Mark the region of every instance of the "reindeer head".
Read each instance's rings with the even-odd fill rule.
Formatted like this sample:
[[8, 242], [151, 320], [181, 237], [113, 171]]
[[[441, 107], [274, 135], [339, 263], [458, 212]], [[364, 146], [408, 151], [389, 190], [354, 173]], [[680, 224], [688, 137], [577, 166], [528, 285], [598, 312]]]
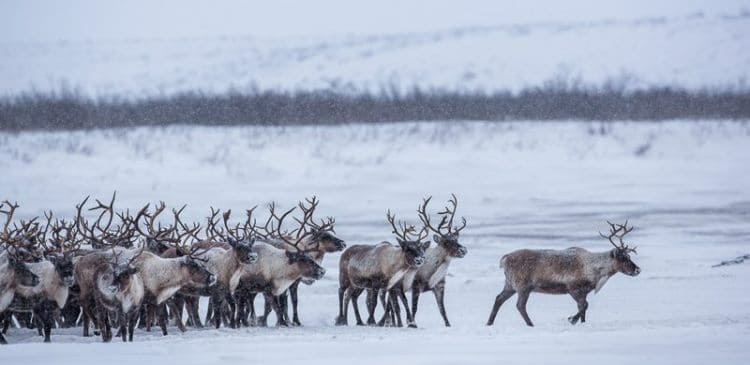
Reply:
[[114, 260], [113, 265], [113, 275], [112, 284], [116, 290], [120, 290], [129, 286], [133, 275], [139, 272], [139, 269], [133, 265], [138, 258], [144, 251], [146, 247], [142, 247], [140, 251], [134, 255], [126, 262], [120, 262], [118, 252], [113, 255]]
[[316, 223], [313, 218], [313, 214], [319, 202], [315, 196], [311, 198], [306, 198], [305, 201], [309, 206], [302, 202], [298, 204], [304, 215], [302, 220], [295, 218], [300, 225], [298, 232], [300, 234], [309, 236], [309, 242], [314, 248], [310, 250], [319, 250], [326, 253], [341, 251], [346, 248], [345, 242], [333, 234], [335, 233], [334, 226], [335, 222], [334, 218], [330, 217], [320, 221], [320, 223]]
[[13, 270], [17, 281], [20, 285], [33, 287], [39, 284], [39, 279], [37, 275], [33, 273], [23, 261], [18, 260], [15, 256], [12, 255], [8, 257], [8, 267]]
[[395, 220], [395, 216], [388, 211], [387, 218], [393, 229], [392, 233], [396, 235], [397, 241], [403, 252], [407, 265], [411, 267], [419, 267], [424, 264], [425, 260], [424, 254], [430, 244], [430, 240], [424, 241], [428, 234], [428, 230], [425, 226], [417, 235], [416, 228], [412, 225], [408, 225], [400, 220], [397, 227]]
[[[608, 236], [600, 232], [600, 236], [609, 240], [609, 241], [614, 247], [614, 249], [610, 251], [610, 257], [615, 260], [616, 265], [616, 270], [628, 276], [636, 276], [640, 274], [641, 270], [630, 258], [630, 253], [636, 253], [637, 255], [636, 247], [630, 248], [623, 241], [623, 237], [634, 229], [634, 227], [627, 227], [627, 221], [623, 224], [614, 224], [608, 221], [607, 222], [610, 227], [610, 232]], [[613, 242], [613, 238], [618, 238], [618, 243]]]
[[251, 264], [257, 261], [258, 257], [257, 253], [252, 251], [252, 247], [255, 242], [254, 230], [249, 225], [252, 219], [252, 213], [255, 208], [247, 210], [247, 219], [244, 226], [237, 225], [231, 229], [228, 222], [231, 214], [231, 210], [226, 211], [223, 215], [223, 223], [227, 233], [221, 232], [221, 236], [233, 249], [236, 260], [243, 264]]
[[296, 265], [300, 270], [302, 279], [308, 282], [314, 280], [321, 279], [325, 274], [326, 270], [322, 267], [306, 253], [301, 251], [293, 252], [286, 251], [285, 253], [288, 259], [289, 265]]
[[205, 267], [194, 258], [189, 255], [185, 255], [180, 263], [180, 267], [184, 275], [189, 278], [189, 286], [199, 288], [213, 286], [216, 282], [216, 277], [209, 272]]
[[258, 254], [252, 251], [252, 247], [255, 241], [255, 237], [245, 238], [246, 239], [237, 240], [233, 238], [228, 238], [228, 243], [234, 250], [235, 256], [240, 263], [247, 264], [251, 264], [257, 261], [258, 257]]
[[54, 266], [55, 270], [57, 274], [63, 282], [65, 286], [69, 287], [73, 286], [75, 282], [74, 277], [74, 266], [72, 260], [69, 256], [49, 255], [48, 259]]
[[418, 215], [424, 226], [434, 233], [433, 238], [434, 242], [446, 250], [451, 257], [463, 258], [467, 252], [467, 248], [459, 243], [459, 235], [461, 230], [465, 228], [466, 224], [466, 219], [462, 217], [462, 225], [457, 228], [453, 226], [453, 222], [457, 205], [457, 197], [452, 193], [452, 197], [449, 201], [450, 206], [446, 206], [444, 211], [438, 213], [442, 218], [437, 228], [433, 227], [430, 222], [429, 214], [426, 209], [431, 197], [423, 200], [423, 204], [417, 209]]

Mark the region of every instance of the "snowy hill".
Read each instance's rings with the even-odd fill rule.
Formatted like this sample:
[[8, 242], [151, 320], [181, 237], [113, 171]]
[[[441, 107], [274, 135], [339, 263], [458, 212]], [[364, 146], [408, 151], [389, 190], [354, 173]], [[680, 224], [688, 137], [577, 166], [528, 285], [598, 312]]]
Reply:
[[[750, 9], [745, 2], [616, 2], [607, 6], [585, 1], [548, 2], [526, 6], [503, 2], [477, 3], [477, 11], [456, 12], [455, 5], [446, 2], [401, 8], [396, 5], [366, 3], [361, 10], [334, 1], [309, 9], [311, 16], [284, 15], [274, 5], [233, 4], [206, 9], [199, 27], [177, 12], [169, 27], [156, 21], [160, 13], [169, 18], [169, 8], [142, 6], [147, 15], [136, 16], [133, 9], [102, 9], [92, 4], [75, 2], [64, 10], [73, 18], [48, 19], [45, 11], [34, 12], [34, 6], [5, 5], [6, 31], [0, 38], [0, 95], [33, 90], [42, 91], [75, 88], [88, 95], [114, 95], [136, 97], [192, 91], [223, 92], [229, 89], [294, 90], [331, 89], [348, 92], [442, 88], [452, 90], [516, 91], [554, 81], [577, 82], [599, 86], [608, 82], [625, 83], [628, 87], [677, 86], [695, 89], [706, 87], [745, 87], [750, 73], [750, 41]], [[234, 12], [247, 15], [245, 22], [225, 14]], [[131, 15], [141, 26], [122, 24]], [[258, 20], [266, 13], [279, 24]], [[26, 13], [30, 18], [12, 17]], [[46, 22], [40, 27], [33, 20]]]

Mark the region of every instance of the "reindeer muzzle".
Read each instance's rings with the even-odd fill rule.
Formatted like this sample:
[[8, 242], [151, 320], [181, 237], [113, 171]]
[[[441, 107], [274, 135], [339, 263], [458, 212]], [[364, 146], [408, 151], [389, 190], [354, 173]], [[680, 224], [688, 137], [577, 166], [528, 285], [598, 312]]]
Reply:
[[250, 252], [247, 256], [245, 264], [251, 264], [257, 261], [258, 259], [258, 254], [254, 252]]
[[461, 247], [457, 250], [457, 254], [456, 257], [459, 258], [464, 258], [468, 251], [465, 247]]
[[419, 257], [414, 259], [413, 264], [416, 267], [421, 267], [424, 263], [425, 259], [423, 257]]
[[75, 280], [73, 276], [68, 276], [63, 279], [63, 282], [66, 287], [70, 287], [74, 285], [75, 284]]
[[325, 274], [326, 272], [327, 271], [323, 268], [318, 268], [320, 269], [316, 269], [313, 276], [315, 280], [321, 279]]

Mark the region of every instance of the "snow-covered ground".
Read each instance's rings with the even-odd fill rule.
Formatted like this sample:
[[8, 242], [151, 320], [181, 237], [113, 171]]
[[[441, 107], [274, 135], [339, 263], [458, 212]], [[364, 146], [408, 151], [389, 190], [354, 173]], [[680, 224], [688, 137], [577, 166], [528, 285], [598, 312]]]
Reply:
[[[314, 193], [321, 199], [320, 213], [337, 217], [337, 233], [349, 243], [374, 243], [391, 237], [384, 216], [387, 208], [414, 222], [416, 205], [429, 193], [435, 196], [433, 204], [446, 200], [452, 191], [459, 196], [459, 211], [470, 221], [461, 240], [470, 249], [467, 257], [453, 262], [447, 284], [447, 310], [454, 327], [444, 328], [431, 295], [423, 295], [417, 319], [420, 329], [333, 327], [337, 301], [337, 254], [325, 259], [326, 277], [312, 286], [301, 288], [300, 311], [304, 327], [288, 329], [266, 328], [175, 331], [166, 337], [138, 332], [134, 344], [99, 344], [80, 336], [80, 329], [53, 332], [53, 344], [45, 346], [33, 331], [10, 329], [9, 340], [13, 345], [0, 348], [0, 361], [5, 364], [68, 363], [73, 364], [159, 362], [194, 364], [239, 362], [252, 363], [380, 364], [385, 363], [435, 364], [560, 363], [745, 363], [750, 353], [750, 267], [749, 263], [713, 268], [717, 262], [750, 253], [750, 121], [614, 122], [407, 123], [373, 126], [267, 128], [245, 127], [222, 128], [182, 127], [80, 132], [0, 134], [0, 198], [19, 200], [21, 215], [28, 217], [46, 208], [71, 215], [74, 204], [88, 194], [104, 198], [117, 189], [120, 209], [164, 199], [170, 205], [189, 204], [185, 216], [198, 220], [207, 214], [209, 206], [239, 209], [275, 200], [286, 206]], [[607, 219], [621, 221], [628, 218], [636, 228], [630, 240], [639, 247], [635, 260], [644, 271], [639, 277], [614, 276], [599, 294], [591, 295], [587, 324], [572, 327], [565, 319], [576, 310], [573, 300], [566, 296], [532, 295], [528, 310], [537, 327], [526, 328], [511, 299], [501, 310], [494, 328], [483, 325], [504, 278], [497, 265], [500, 255], [521, 247], [565, 248], [574, 245], [605, 251], [610, 245], [596, 235]]]
[[131, 2], [122, 7], [79, 1], [41, 5], [35, 2], [0, 3], [0, 96], [29, 91], [76, 89], [85, 95], [142, 98], [148, 96], [200, 90], [207, 92], [262, 90], [298, 90], [331, 89], [343, 92], [409, 90], [413, 87], [479, 91], [520, 90], [558, 80], [601, 86], [609, 81], [626, 82], [628, 87], [677, 86], [692, 89], [707, 87], [745, 87], [750, 74], [750, 4], [746, 1], [608, 1], [539, 1], [524, 5], [517, 2], [426, 2], [404, 3], [356, 2], [356, 7], [339, 1], [292, 4], [215, 3], [192, 6]]

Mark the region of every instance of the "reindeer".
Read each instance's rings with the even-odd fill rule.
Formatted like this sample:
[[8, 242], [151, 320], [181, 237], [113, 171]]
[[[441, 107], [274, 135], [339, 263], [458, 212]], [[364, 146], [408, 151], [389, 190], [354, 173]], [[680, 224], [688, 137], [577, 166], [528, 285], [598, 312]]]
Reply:
[[[626, 224], [614, 224], [607, 221], [610, 228], [610, 235], [599, 234], [608, 240], [615, 248], [604, 252], [591, 252], [582, 248], [574, 247], [563, 250], [537, 250], [523, 249], [512, 252], [502, 257], [499, 264], [505, 273], [505, 288], [496, 298], [487, 325], [492, 325], [502, 304], [516, 293], [518, 293], [517, 309], [528, 326], [534, 326], [526, 311], [526, 304], [531, 291], [550, 294], [570, 294], [578, 305], [578, 312], [568, 318], [569, 322], [574, 325], [579, 321], [585, 322], [588, 305], [587, 296], [591, 291], [598, 292], [611, 276], [619, 272], [629, 276], [637, 276], [642, 270], [630, 259], [630, 253], [637, 253], [635, 248], [631, 248], [623, 242], [623, 237], [634, 229]], [[612, 240], [617, 237], [618, 243]]]
[[280, 249], [270, 244], [262, 243], [255, 244], [255, 251], [258, 255], [258, 263], [254, 265], [245, 265], [237, 287], [230, 288], [239, 304], [238, 312], [242, 318], [246, 318], [244, 311], [247, 303], [252, 301], [256, 293], [263, 293], [266, 301], [266, 310], [260, 322], [261, 326], [267, 326], [267, 317], [271, 309], [277, 314], [277, 326], [290, 326], [283, 313], [283, 308], [281, 302], [281, 296], [291, 285], [299, 280], [312, 281], [322, 278], [326, 271], [304, 250], [299, 246], [307, 237], [312, 235], [314, 231], [305, 231], [304, 225], [289, 234], [281, 231], [284, 219], [296, 208], [290, 209], [279, 217], [274, 210], [275, 206], [271, 203], [269, 222], [274, 218], [279, 222], [275, 229], [272, 224], [270, 229], [266, 229], [267, 236], [281, 240], [286, 247], [297, 249], [293, 252], [285, 249]]
[[[11, 252], [9, 248], [14, 247], [15, 242], [9, 239], [8, 234], [7, 225], [6, 223], [1, 239], [4, 245], [4, 251], [0, 260], [0, 318], [2, 318], [5, 311], [11, 304], [14, 298], [18, 286], [37, 286], [39, 282], [38, 276], [31, 271], [29, 267], [16, 256], [15, 251]], [[8, 344], [1, 330], [0, 333], [0, 344]], [[0, 212], [9, 214], [8, 220], [12, 216], [12, 212], [0, 210]], [[16, 209], [11, 204], [11, 210]], [[0, 204], [1, 209], [4, 204]]]
[[134, 329], [137, 319], [137, 313], [144, 296], [144, 287], [137, 268], [132, 265], [141, 254], [135, 255], [125, 262], [119, 260], [122, 254], [113, 251], [111, 252], [103, 251], [91, 253], [77, 259], [75, 266], [75, 276], [80, 289], [79, 301], [83, 311], [83, 337], [89, 337], [89, 320], [95, 319], [101, 332], [103, 341], [108, 342], [112, 339], [111, 322], [109, 312], [120, 312], [120, 331], [124, 342], [128, 334], [128, 339], [132, 342]]
[[[163, 335], [167, 335], [165, 307], [160, 305], [171, 297], [184, 286], [189, 286], [200, 288], [211, 286], [216, 282], [216, 278], [204, 266], [199, 263], [202, 259], [198, 257], [198, 249], [190, 249], [184, 256], [171, 258], [164, 258], [147, 251], [142, 251], [133, 264], [139, 271], [138, 275], [142, 278], [145, 290], [144, 305], [158, 309], [161, 313], [157, 315]], [[140, 217], [145, 216], [148, 204], [137, 215], [135, 221], [135, 227], [141, 234], [145, 234], [139, 227]], [[115, 252], [125, 252], [123, 256], [131, 257], [142, 250], [127, 250], [116, 247]], [[179, 237], [169, 240], [177, 246], [183, 237]], [[183, 245], [179, 248], [184, 249]]]
[[463, 217], [461, 227], [452, 226], [457, 206], [457, 197], [453, 194], [449, 203], [452, 207], [446, 206], [444, 211], [438, 213], [442, 218], [437, 228], [432, 226], [426, 209], [431, 197], [424, 200], [418, 211], [418, 215], [424, 226], [434, 233], [433, 238], [435, 245], [431, 248], [425, 251], [425, 263], [417, 269], [411, 288], [404, 286], [403, 290], [407, 293], [411, 289], [412, 297], [412, 318], [416, 317], [419, 296], [421, 292], [432, 291], [435, 297], [441, 315], [447, 328], [451, 326], [447, 316], [444, 303], [445, 279], [452, 258], [463, 258], [468, 250], [458, 242], [460, 231], [466, 227], [466, 221]]
[[[336, 222], [331, 216], [325, 220], [321, 220], [320, 224], [314, 222], [313, 215], [315, 210], [319, 202], [315, 196], [304, 199], [309, 206], [302, 202], [297, 203], [304, 214], [302, 220], [295, 218], [300, 225], [299, 233], [303, 236], [299, 241], [300, 248], [307, 253], [320, 265], [326, 253], [331, 253], [343, 250], [346, 246], [345, 242], [334, 235], [335, 232], [333, 226]], [[292, 325], [299, 326], [301, 325], [298, 315], [298, 288], [300, 281], [310, 286], [313, 281], [300, 279], [294, 282], [289, 288], [288, 295], [291, 299], [293, 315], [292, 320]], [[296, 246], [290, 246], [283, 241], [278, 239], [275, 240], [269, 237], [265, 237], [265, 242], [269, 243], [277, 247], [293, 252], [297, 251]], [[287, 292], [280, 299], [285, 316], [288, 318], [287, 311]]]
[[[348, 304], [351, 299], [358, 325], [364, 325], [359, 313], [357, 299], [365, 289], [389, 291], [397, 284], [403, 280], [407, 287], [411, 286], [410, 280], [416, 271], [425, 261], [424, 252], [430, 245], [430, 241], [422, 242], [427, 236], [428, 232], [426, 226], [416, 235], [416, 228], [405, 223], [399, 222], [399, 227], [396, 226], [395, 218], [388, 210], [386, 219], [391, 225], [399, 246], [397, 247], [387, 242], [383, 242], [377, 245], [355, 245], [344, 251], [339, 261], [339, 312], [335, 325], [347, 325]], [[410, 311], [405, 296], [401, 295], [405, 308], [410, 326], [414, 326]], [[383, 303], [384, 307], [392, 306], [397, 308], [399, 299], [392, 296], [389, 304]], [[371, 312], [367, 324], [375, 324]], [[376, 300], [376, 295], [370, 295], [368, 300]], [[374, 308], [375, 304], [369, 303], [368, 307]]]
[[[15, 291], [18, 295], [11, 306], [12, 310], [18, 312], [32, 312], [40, 324], [37, 328], [43, 333], [45, 342], [50, 342], [51, 330], [54, 320], [55, 311], [64, 306], [68, 297], [69, 287], [73, 285], [73, 268], [70, 254], [66, 251], [66, 247], [62, 247], [62, 252], [53, 252], [46, 245], [46, 236], [49, 225], [42, 232], [38, 223], [34, 222], [36, 218], [26, 222], [21, 221], [21, 227], [15, 229], [13, 234], [7, 229], [17, 205], [6, 202], [11, 208], [7, 211], [2, 211], [8, 217], [3, 230], [3, 239], [12, 241], [17, 245], [28, 245], [22, 250], [18, 250], [30, 255], [37, 261], [26, 264], [29, 270], [40, 279], [35, 286], [17, 286]], [[33, 246], [44, 246], [45, 251], [40, 255]], [[47, 221], [51, 220], [50, 214]]]
[[[199, 257], [206, 261], [205, 266], [217, 279], [216, 284], [210, 287], [201, 289], [186, 288], [180, 291], [193, 296], [204, 295], [211, 297], [214, 323], [216, 328], [220, 327], [222, 318], [229, 315], [231, 328], [237, 328], [234, 315], [235, 309], [235, 301], [229, 289], [237, 287], [245, 266], [253, 264], [258, 259], [258, 255], [252, 251], [255, 238], [248, 227], [252, 218], [254, 208], [246, 211], [248, 217], [245, 226], [241, 229], [239, 224], [234, 229], [230, 228], [228, 223], [231, 213], [231, 209], [223, 214], [223, 221], [228, 237], [225, 243], [204, 241], [196, 243], [192, 246], [206, 251]], [[189, 306], [189, 310], [196, 311], [190, 315], [198, 319], [197, 302]], [[224, 313], [225, 303], [230, 306], [230, 313]], [[240, 230], [245, 231], [245, 235], [240, 234]]]

